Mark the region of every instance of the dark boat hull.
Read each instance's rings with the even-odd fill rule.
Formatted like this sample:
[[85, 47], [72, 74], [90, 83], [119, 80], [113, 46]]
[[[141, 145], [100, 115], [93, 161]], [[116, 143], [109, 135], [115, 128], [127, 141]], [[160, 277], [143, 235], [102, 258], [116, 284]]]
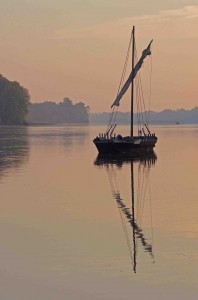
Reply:
[[120, 140], [112, 139], [101, 139], [97, 138], [93, 140], [94, 143], [97, 148], [99, 153], [111, 154], [120, 153], [127, 153], [129, 154], [152, 151], [157, 141], [157, 137], [155, 136], [148, 136], [146, 137], [135, 137], [132, 139], [124, 139], [124, 138]]

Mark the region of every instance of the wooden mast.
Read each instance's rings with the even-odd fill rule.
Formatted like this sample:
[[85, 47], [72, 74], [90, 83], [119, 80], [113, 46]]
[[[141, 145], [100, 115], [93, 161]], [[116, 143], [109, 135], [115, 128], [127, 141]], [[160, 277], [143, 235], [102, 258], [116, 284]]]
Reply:
[[[130, 136], [133, 137], [133, 123], [134, 107], [134, 80], [132, 80], [131, 85], [131, 127]], [[134, 64], [135, 48], [135, 26], [133, 26], [132, 33], [132, 72], [134, 68]]]

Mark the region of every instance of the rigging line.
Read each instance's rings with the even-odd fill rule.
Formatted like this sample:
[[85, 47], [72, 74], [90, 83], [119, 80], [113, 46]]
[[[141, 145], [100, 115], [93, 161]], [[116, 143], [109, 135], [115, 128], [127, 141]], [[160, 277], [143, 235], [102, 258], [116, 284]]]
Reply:
[[[131, 36], [128, 47], [126, 56], [123, 69], [119, 85], [118, 89], [117, 94], [118, 95], [120, 91], [122, 85], [125, 77], [127, 65], [128, 63], [130, 50], [131, 44], [132, 36]], [[115, 113], [114, 109], [115, 111], [115, 106], [114, 106], [110, 117], [109, 119], [108, 126], [106, 131], [107, 133], [110, 128], [110, 126], [115, 124], [115, 120], [117, 115], [118, 107], [117, 108]]]
[[110, 127], [112, 123], [112, 119], [114, 114], [115, 106], [114, 108], [113, 106], [112, 111], [110, 115], [108, 125], [106, 130], [106, 134], [110, 128]]
[[136, 85], [136, 99], [137, 113], [138, 128], [139, 131], [141, 128], [141, 119], [140, 112], [139, 97], [139, 90], [137, 85], [137, 81], [135, 81]]
[[152, 210], [152, 205], [151, 190], [150, 185], [150, 181], [148, 178], [149, 193], [150, 207], [151, 221], [151, 228], [152, 242], [153, 255], [154, 257], [154, 251], [155, 253], [154, 248], [154, 238], [153, 225]]
[[[140, 71], [139, 69], [139, 73], [138, 73], [136, 78], [137, 80], [137, 86], [136, 84], [137, 88], [136, 87], [137, 91], [137, 98], [138, 100], [136, 101], [139, 101], [139, 107], [140, 123], [140, 127], [141, 125], [141, 119], [142, 121], [142, 126], [145, 122], [144, 123], [144, 118], [142, 106], [141, 95], [140, 91], [141, 89], [140, 90], [141, 82]], [[138, 60], [138, 56], [136, 46], [135, 48], [135, 54], [136, 60]]]
[[130, 38], [129, 44], [127, 50], [127, 52], [125, 60], [123, 69], [119, 85], [117, 95], [118, 95], [121, 89], [122, 84], [124, 80], [125, 75], [128, 62], [129, 58], [130, 51], [132, 39], [132, 35]]
[[139, 222], [140, 214], [141, 210], [140, 207], [141, 192], [140, 194], [141, 188], [142, 176], [141, 172], [142, 174], [141, 169], [141, 164], [139, 164], [138, 169], [138, 180], [137, 195], [137, 210], [136, 208], [137, 212], [137, 221]]
[[[141, 130], [141, 125], [143, 125], [145, 123], [144, 118], [144, 114], [143, 114], [141, 94], [140, 83], [140, 78], [141, 78], [139, 73], [138, 72], [136, 79], [136, 96], [137, 110], [138, 126], [139, 127], [138, 130]], [[136, 52], [135, 53], [137, 59], [138, 59], [137, 50], [135, 49]]]
[[151, 56], [150, 63], [150, 88], [149, 97], [149, 101], [148, 116], [148, 126], [150, 122], [150, 112], [151, 100], [152, 86], [152, 67], [153, 63], [152, 56], [152, 52], [151, 54], [150, 58]]
[[145, 204], [146, 194], [146, 193], [148, 189], [148, 172], [145, 172], [145, 185], [143, 194], [142, 199], [142, 206], [141, 210], [142, 208], [141, 215], [142, 217], [143, 213]]
[[115, 186], [117, 191], [119, 191], [117, 181], [117, 174], [115, 170], [113, 168], [113, 173]]
[[[137, 112], [137, 117], [138, 131], [139, 133], [140, 127], [140, 119], [139, 110], [138, 95], [137, 81], [134, 79], [135, 85], [135, 97]], [[136, 42], [134, 46], [135, 53], [134, 51], [135, 61], [139, 60], [138, 59], [136, 46]]]
[[[140, 87], [139, 74], [137, 76], [137, 82], [136, 86], [137, 92], [137, 97], [136, 97], [139, 104], [138, 107], [139, 107], [140, 121], [142, 118], [142, 123], [144, 123], [144, 121], [142, 113], [142, 107], [141, 100]], [[140, 122], [141, 124], [141, 121]]]
[[149, 95], [149, 99], [148, 112], [146, 109], [144, 94], [142, 85], [141, 74], [141, 70], [138, 75], [140, 79], [140, 84], [142, 97], [142, 101], [144, 109], [145, 120], [144, 124], [147, 123], [145, 124], [149, 125], [149, 116], [150, 108], [151, 90], [151, 71], [150, 74], [150, 88]]
[[130, 242], [130, 240], [126, 225], [126, 222], [124, 217], [124, 213], [119, 205], [118, 206], [119, 212], [122, 224], [123, 229], [125, 236], [127, 245], [129, 252], [129, 257], [130, 255], [132, 266], [133, 264], [133, 253], [132, 248]]
[[141, 219], [141, 192], [140, 194], [141, 189], [141, 185], [142, 179], [141, 180], [141, 175], [139, 172], [139, 177], [138, 181], [139, 179], [139, 184], [137, 198], [137, 205], [138, 203], [137, 210], [138, 222], [139, 224], [139, 220]]
[[147, 114], [146, 109], [144, 98], [143, 90], [141, 78], [141, 77], [139, 72], [140, 84], [141, 92], [142, 96], [142, 100], [145, 114], [146, 124], [148, 124], [148, 118]]
[[[141, 79], [141, 75], [139, 71], [138, 78], [139, 85], [140, 91], [140, 95], [141, 111], [143, 125], [146, 121], [146, 125], [147, 123], [147, 115], [145, 105], [143, 91]], [[145, 122], [144, 121], [144, 115], [145, 117]]]
[[136, 94], [135, 92], [136, 98], [135, 96], [136, 104], [137, 114], [138, 130], [139, 132], [141, 125], [140, 113], [139, 100], [139, 94], [138, 83], [136, 79], [135, 81], [135, 88]]
[[[136, 97], [136, 101], [137, 111], [137, 117], [138, 129], [138, 133], [140, 129], [140, 124], [139, 111], [139, 105], [138, 101], [137, 96]], [[137, 91], [138, 93], [137, 88], [137, 84], [136, 87], [136, 95], [137, 95]], [[135, 83], [136, 85], [136, 80]]]
[[117, 116], [118, 109], [117, 105], [114, 113], [113, 121], [112, 124], [115, 125], [115, 121]]
[[142, 192], [144, 181], [144, 177], [142, 180], [142, 169], [140, 165], [139, 170], [140, 181], [141, 185], [140, 183], [138, 194], [139, 192], [138, 197], [138, 222], [141, 223], [142, 217], [141, 218], [142, 208]]
[[117, 189], [114, 188], [113, 176], [112, 176], [114, 171], [109, 169], [107, 166], [107, 173], [109, 182], [111, 189], [112, 192]]
[[140, 86], [139, 88], [140, 84], [139, 77], [137, 78], [138, 88], [138, 96], [139, 108], [140, 120], [140, 124], [144, 124], [144, 118], [142, 106], [141, 95], [140, 90]]
[[[145, 114], [146, 124], [148, 124], [148, 117], [146, 111], [144, 97], [142, 85], [141, 78], [141, 71], [140, 69], [138, 75], [137, 73], [137, 77], [139, 84], [137, 85], [140, 85], [140, 88], [142, 96], [142, 100], [144, 108]], [[138, 60], [137, 50], [135, 46], [135, 54]], [[143, 115], [142, 116], [143, 125], [145, 123], [144, 120]], [[143, 114], [143, 112], [143, 111], [142, 109], [141, 114]]]
[[116, 124], [115, 123], [115, 122], [118, 110], [118, 107], [113, 107], [113, 112], [111, 114], [109, 122], [106, 130], [106, 135], [108, 132], [109, 130], [110, 132], [110, 127]]
[[143, 173], [144, 183], [144, 187], [142, 191], [142, 195], [141, 206], [141, 215], [142, 217], [143, 213], [145, 202], [146, 195], [148, 183], [148, 173], [146, 168], [146, 172], [145, 170], [145, 167], [143, 167]]
[[[146, 114], [145, 103], [144, 99], [144, 95], [142, 85], [141, 74], [141, 70], [139, 70], [138, 74], [137, 72], [138, 86], [140, 86], [140, 92], [141, 90], [140, 99], [142, 96], [142, 101], [144, 106], [145, 116]], [[135, 54], [138, 60], [137, 50], [135, 47]], [[143, 113], [143, 110], [140, 112]], [[143, 122], [144, 124], [144, 119]]]
[[115, 193], [119, 191], [118, 188], [117, 180], [117, 176], [115, 171], [114, 166], [111, 166], [111, 170], [107, 169], [108, 179], [110, 183], [112, 193]]
[[137, 195], [137, 214], [138, 220], [139, 222], [140, 214], [140, 210], [141, 212], [140, 208], [141, 190], [142, 177], [141, 170], [141, 164], [139, 164], [138, 169], [138, 180]]
[[142, 218], [144, 206], [145, 201], [145, 197], [147, 188], [147, 182], [146, 173], [144, 167], [143, 168], [142, 173], [143, 173], [142, 177], [143, 177], [141, 190], [140, 193], [140, 217], [139, 221], [141, 225], [142, 222]]

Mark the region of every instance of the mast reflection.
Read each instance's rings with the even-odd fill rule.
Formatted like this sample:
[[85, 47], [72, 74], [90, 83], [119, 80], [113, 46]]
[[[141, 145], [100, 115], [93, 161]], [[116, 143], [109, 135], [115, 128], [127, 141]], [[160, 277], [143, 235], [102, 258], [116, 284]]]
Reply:
[[[143, 212], [145, 198], [147, 189], [149, 192], [149, 198], [150, 196], [150, 190], [149, 175], [150, 169], [156, 164], [157, 157], [154, 151], [151, 151], [146, 154], [126, 155], [104, 155], [99, 154], [94, 163], [98, 167], [104, 167], [107, 171], [111, 187], [113, 197], [117, 203], [123, 227], [127, 244], [129, 251], [130, 256], [133, 266], [133, 272], [136, 273], [137, 271], [137, 241], [139, 240], [143, 248], [144, 252], [148, 253], [154, 263], [154, 253], [152, 243], [148, 242], [148, 239], [146, 238], [142, 228], [139, 224], [141, 220], [141, 216]], [[116, 174], [116, 168], [123, 168], [126, 164], [129, 165], [130, 163], [131, 183], [131, 208], [127, 207], [124, 200], [121, 196], [117, 183], [115, 182]], [[134, 164], [138, 164], [137, 183], [137, 194], [136, 215], [135, 212], [135, 191]], [[130, 241], [130, 237], [127, 231], [125, 221], [127, 221], [132, 229], [132, 242]], [[152, 210], [151, 212], [151, 221], [152, 219]], [[153, 229], [152, 231], [152, 240], [153, 238]], [[150, 209], [151, 207], [151, 201], [150, 203]]]

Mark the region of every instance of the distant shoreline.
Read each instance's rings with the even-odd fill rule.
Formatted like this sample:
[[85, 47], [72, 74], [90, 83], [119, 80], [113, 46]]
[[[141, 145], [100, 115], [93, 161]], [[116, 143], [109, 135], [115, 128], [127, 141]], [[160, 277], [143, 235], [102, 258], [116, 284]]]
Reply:
[[[91, 122], [89, 123], [40, 123], [22, 124], [1, 124], [0, 127], [35, 127], [44, 126], [42, 127], [48, 126], [52, 126], [50, 127], [57, 126], [87, 126], [85, 127], [92, 126], [98, 126], [102, 125], [106, 126], [108, 124], [106, 123], [99, 123]], [[198, 125], [198, 122], [184, 123], [179, 123], [179, 124], [171, 122], [155, 122], [157, 123], [150, 122], [149, 125], [156, 126], [169, 126], [167, 125], [176, 126], [194, 125]], [[119, 123], [117, 122], [118, 125], [124, 126], [128, 126], [130, 124], [128, 123]], [[135, 123], [134, 123], [135, 126], [139, 124]]]
[[[198, 107], [196, 107], [190, 110], [178, 109], [180, 110], [174, 110], [166, 109], [160, 112], [156, 112], [152, 111], [148, 112], [145, 113], [146, 117], [143, 118], [136, 114], [135, 112], [134, 117], [134, 124], [138, 124], [138, 119], [141, 119], [142, 124], [143, 123], [147, 123], [148, 119], [149, 120], [149, 124], [156, 125], [166, 125], [170, 124], [174, 125], [174, 124], [178, 125], [187, 124], [198, 124]], [[110, 119], [111, 113], [104, 112], [102, 113], [90, 113], [89, 118], [89, 123], [92, 124], [108, 124]], [[130, 119], [131, 117], [129, 112], [118, 112], [116, 116], [116, 123], [119, 124], [130, 124]]]

